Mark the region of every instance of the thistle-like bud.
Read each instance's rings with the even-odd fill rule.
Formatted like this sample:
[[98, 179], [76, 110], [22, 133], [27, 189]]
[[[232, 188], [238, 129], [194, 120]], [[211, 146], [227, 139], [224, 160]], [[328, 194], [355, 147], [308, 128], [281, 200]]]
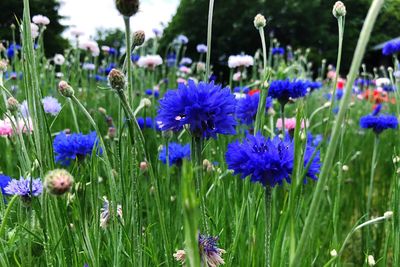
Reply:
[[73, 178], [71, 174], [67, 171], [63, 169], [55, 169], [55, 170], [48, 172], [45, 177], [44, 184], [45, 188], [52, 194], [57, 195], [61, 195], [70, 190], [73, 184], [74, 179]]
[[7, 99], [7, 109], [12, 113], [13, 113], [19, 110], [19, 108], [20, 104], [19, 104], [18, 100], [13, 97], [11, 97]]
[[141, 102], [140, 105], [142, 105], [147, 108], [152, 106], [150, 105], [152, 104], [150, 100], [148, 98], [144, 98], [139, 102]]
[[125, 75], [120, 71], [116, 69], [112, 69], [109, 74], [108, 76], [108, 80], [111, 87], [112, 88], [117, 91], [123, 91], [125, 87], [126, 82], [125, 79]]
[[117, 0], [115, 1], [116, 7], [121, 14], [126, 17], [130, 17], [137, 13], [137, 12], [139, 8], [139, 0]]
[[260, 14], [257, 14], [254, 19], [254, 26], [258, 29], [262, 28], [266, 26], [266, 20], [264, 16]]
[[133, 37], [133, 45], [136, 46], [140, 46], [144, 43], [145, 39], [145, 32], [141, 30], [134, 32]]
[[148, 165], [147, 162], [143, 161], [141, 162], [140, 163], [140, 170], [144, 172], [145, 171], [148, 169]]
[[74, 89], [65, 81], [60, 81], [59, 85], [58, 86], [59, 92], [65, 97], [72, 97], [74, 94]]
[[342, 1], [338, 1], [334, 4], [332, 12], [333, 16], [337, 18], [342, 17], [344, 17], [346, 14], [346, 8]]

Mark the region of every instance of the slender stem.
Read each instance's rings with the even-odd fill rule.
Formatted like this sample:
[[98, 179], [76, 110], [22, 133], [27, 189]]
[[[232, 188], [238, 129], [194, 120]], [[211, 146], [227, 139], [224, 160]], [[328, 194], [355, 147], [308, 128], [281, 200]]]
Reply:
[[301, 259], [305, 257], [307, 246], [306, 244], [312, 234], [316, 220], [319, 216], [318, 215], [321, 202], [322, 193], [325, 186], [326, 182], [330, 176], [330, 171], [336, 151], [340, 134], [340, 130], [351, 99], [352, 87], [355, 80], [358, 74], [358, 70], [361, 64], [372, 30], [374, 24], [384, 2], [384, 0], [374, 0], [370, 8], [361, 32], [353, 59], [346, 86], [346, 90], [333, 128], [331, 141], [329, 143], [320, 175], [310, 206], [309, 212], [306, 218], [302, 233], [296, 250], [295, 259], [291, 266], [298, 266], [302, 263]]
[[124, 16], [125, 31], [126, 45], [126, 56], [125, 60], [127, 68], [127, 75], [128, 79], [127, 80], [128, 96], [128, 100], [132, 102], [133, 97], [132, 86], [132, 70], [131, 51], [131, 42], [130, 23], [130, 17], [128, 17]]
[[283, 104], [281, 104], [281, 120], [282, 124], [281, 128], [281, 132], [284, 137], [285, 134], [285, 129], [286, 131], [285, 124], [285, 105]]
[[73, 104], [71, 100], [69, 99], [66, 100], [68, 101], [70, 106], [71, 112], [73, 119], [74, 124], [77, 132], [80, 132], [80, 130], [77, 118]]
[[213, 13], [214, 5], [214, 0], [210, 0], [209, 3], [208, 25], [207, 32], [207, 45], [206, 64], [206, 70], [204, 80], [206, 82], [208, 81], [210, 74], [210, 68], [211, 50], [212, 30]]
[[265, 250], [266, 266], [269, 267], [271, 266], [271, 252], [270, 254], [271, 246], [271, 236], [272, 216], [272, 202], [271, 195], [272, 189], [268, 184], [265, 189]]

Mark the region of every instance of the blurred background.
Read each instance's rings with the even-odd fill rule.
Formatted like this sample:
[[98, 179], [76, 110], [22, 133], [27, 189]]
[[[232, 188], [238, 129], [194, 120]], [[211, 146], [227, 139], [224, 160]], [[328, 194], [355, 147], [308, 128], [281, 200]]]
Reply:
[[[311, 61], [318, 63], [324, 58], [330, 63], [336, 62], [337, 44], [337, 20], [332, 16], [331, 9], [336, 0], [219, 0], [215, 1], [212, 50], [212, 62], [217, 70], [225, 65], [229, 55], [242, 53], [253, 54], [260, 46], [258, 33], [253, 27], [253, 18], [258, 13], [264, 14], [268, 20], [266, 31], [270, 38], [276, 38], [282, 47], [291, 46], [294, 50], [310, 48]], [[74, 29], [85, 32], [83, 39], [95, 40], [101, 45], [107, 45], [124, 51], [123, 19], [114, 8], [114, 0], [31, 0], [31, 15], [42, 14], [50, 18], [51, 22], [45, 32], [46, 52], [50, 57], [72, 45], [70, 31]], [[147, 38], [154, 36], [154, 29], [163, 31], [158, 53], [163, 57], [169, 43], [179, 34], [185, 34], [189, 39], [186, 56], [196, 55], [196, 44], [206, 43], [208, 0], [141, 0], [140, 11], [131, 21], [132, 30], [145, 30]], [[381, 56], [381, 51], [372, 49], [377, 45], [400, 36], [400, 0], [387, 0], [384, 8], [376, 24], [365, 61], [370, 67], [385, 64], [385, 58]], [[343, 73], [348, 70], [358, 36], [371, 1], [367, 0], [346, 0], [345, 2], [347, 10], [343, 57]], [[11, 23], [17, 25], [22, 15], [22, 0], [1, 0], [0, 5], [0, 40], [5, 41], [12, 39]]]

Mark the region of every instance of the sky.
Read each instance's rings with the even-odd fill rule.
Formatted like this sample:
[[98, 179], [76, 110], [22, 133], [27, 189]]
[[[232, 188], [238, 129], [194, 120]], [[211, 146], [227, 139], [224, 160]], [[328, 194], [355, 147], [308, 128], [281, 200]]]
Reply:
[[[63, 25], [70, 25], [71, 29], [75, 28], [85, 32], [85, 35], [81, 38], [89, 40], [91, 36], [94, 36], [97, 28], [117, 28], [124, 29], [124, 24], [123, 19], [115, 7], [114, 0], [61, 0], [61, 7], [59, 11], [60, 15], [67, 17], [69, 17], [61, 21]], [[145, 30], [146, 36], [150, 37], [153, 36], [152, 29], [155, 28], [162, 29], [161, 23], [165, 24], [170, 21], [176, 10], [180, 0], [141, 0], [139, 11], [131, 20], [131, 27], [132, 31], [139, 30]], [[68, 29], [62, 34], [67, 38], [72, 38]]]

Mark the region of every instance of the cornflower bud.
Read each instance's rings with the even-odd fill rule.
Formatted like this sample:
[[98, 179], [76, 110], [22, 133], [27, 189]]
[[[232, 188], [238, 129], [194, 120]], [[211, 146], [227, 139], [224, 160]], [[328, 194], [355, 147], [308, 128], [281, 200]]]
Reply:
[[120, 71], [116, 69], [112, 69], [109, 74], [108, 76], [108, 80], [111, 87], [112, 88], [117, 91], [123, 91], [125, 87], [126, 82], [125, 79], [125, 75]]
[[55, 169], [55, 170], [48, 172], [45, 177], [44, 181], [44, 185], [45, 187], [51, 194], [56, 195], [61, 195], [70, 190], [73, 184], [74, 179], [73, 178], [71, 174], [67, 171], [63, 169]]
[[264, 28], [266, 25], [266, 20], [264, 16], [260, 14], [257, 14], [254, 19], [254, 25], [256, 28], [257, 29]]
[[346, 8], [342, 1], [338, 1], [334, 4], [332, 12], [333, 16], [337, 18], [342, 17], [344, 17], [346, 14]]
[[65, 97], [72, 97], [74, 94], [74, 89], [65, 81], [60, 81], [58, 88], [60, 93]]

